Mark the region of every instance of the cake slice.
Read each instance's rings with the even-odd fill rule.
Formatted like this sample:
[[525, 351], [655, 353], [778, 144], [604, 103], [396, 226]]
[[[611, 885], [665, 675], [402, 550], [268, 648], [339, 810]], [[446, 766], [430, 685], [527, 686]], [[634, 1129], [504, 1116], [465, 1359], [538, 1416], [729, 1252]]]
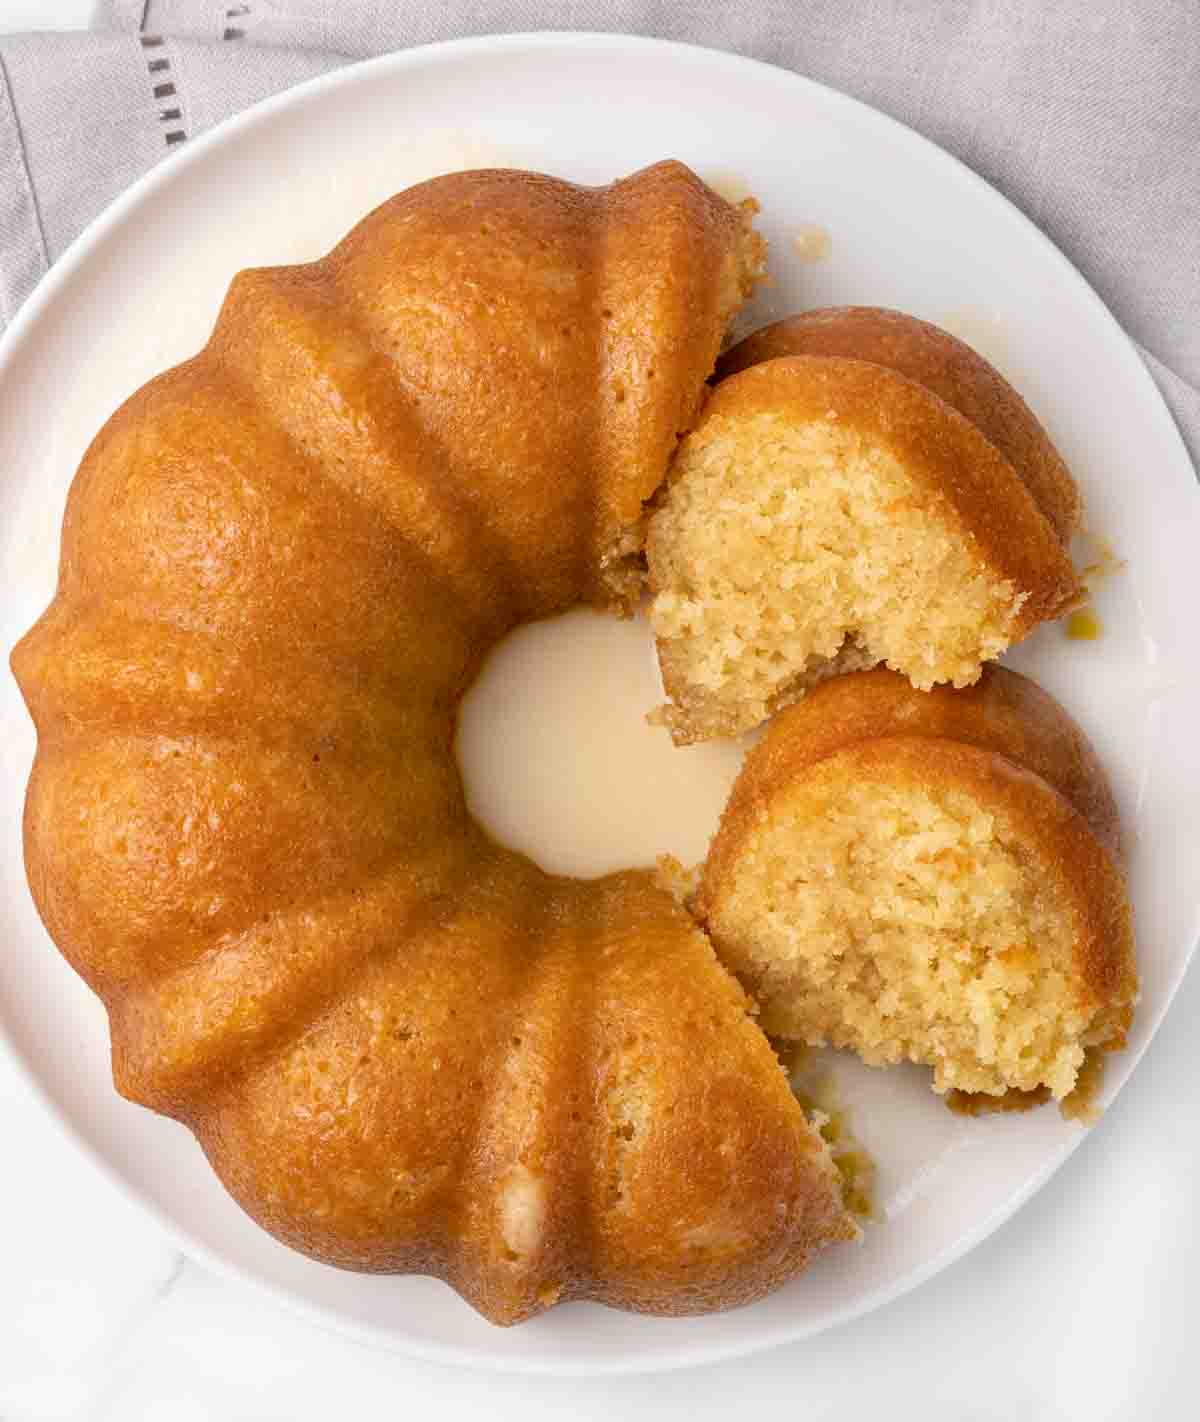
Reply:
[[668, 704], [660, 714], [678, 744], [747, 731], [830, 675], [885, 663], [924, 690], [938, 683], [969, 685], [988, 661], [1079, 601], [1081, 587], [1057, 528], [1010, 462], [976, 424], [925, 385], [877, 362], [844, 356], [794, 355], [773, 358], [730, 375], [716, 387], [695, 430], [683, 441], [646, 537], [650, 612]]
[[911, 1061], [932, 1067], [934, 1090], [1000, 1095], [1046, 1088], [1058, 1100], [1073, 1091], [1087, 1052], [1123, 1047], [1137, 990], [1130, 906], [1119, 861], [1116, 809], [1094, 752], [1063, 710], [1025, 677], [990, 667], [973, 688], [922, 693], [885, 669], [835, 679], [778, 717], [746, 759], [705, 864], [695, 907], [721, 957], [759, 1000], [763, 1029], [778, 1038], [852, 1049], [872, 1066]]

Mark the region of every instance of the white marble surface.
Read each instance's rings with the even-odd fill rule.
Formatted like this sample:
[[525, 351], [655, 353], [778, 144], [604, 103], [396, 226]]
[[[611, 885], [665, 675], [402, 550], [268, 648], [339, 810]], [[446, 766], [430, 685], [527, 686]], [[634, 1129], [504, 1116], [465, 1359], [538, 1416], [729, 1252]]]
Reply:
[[[739, 1411], [787, 1412], [810, 1422], [883, 1416], [943, 1422], [1187, 1422], [1200, 1416], [1200, 1366], [1192, 1322], [1200, 1273], [1200, 1114], [1195, 1083], [1200, 1080], [1200, 976], [1192, 973], [1158, 1039], [1121, 1099], [1065, 1168], [1031, 1204], [966, 1260], [891, 1307], [809, 1343], [733, 1363], [655, 1378], [584, 1381], [530, 1380], [442, 1368], [363, 1348], [316, 1329], [185, 1259], [65, 1140], [0, 1047], [0, 1161], [0, 1422], [81, 1419], [97, 1422], [266, 1422], [393, 1410], [446, 1418], [717, 1418]], [[0, 31], [82, 25], [91, 9], [89, 0], [0, 0]]]

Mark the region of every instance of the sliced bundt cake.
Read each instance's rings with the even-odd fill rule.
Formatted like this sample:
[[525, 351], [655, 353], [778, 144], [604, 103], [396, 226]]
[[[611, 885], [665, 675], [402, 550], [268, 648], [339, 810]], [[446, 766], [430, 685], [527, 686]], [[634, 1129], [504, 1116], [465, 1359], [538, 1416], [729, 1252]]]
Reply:
[[827, 1151], [796, 1102], [745, 997], [686, 914], [641, 871], [584, 883], [550, 875], [493, 842], [468, 814], [453, 747], [455, 708], [489, 650], [509, 629], [578, 604], [625, 605], [637, 593], [641, 516], [697, 406], [729, 319], [761, 273], [762, 247], [748, 220], [679, 164], [665, 163], [601, 190], [521, 172], [469, 172], [431, 181], [386, 202], [319, 263], [240, 274], [206, 350], [133, 395], [92, 442], [69, 495], [57, 598], [12, 657], [40, 738], [24, 814], [28, 879], [50, 935], [108, 1006], [118, 1089], [190, 1126], [235, 1199], [275, 1236], [318, 1259], [360, 1271], [432, 1273], [497, 1323], [513, 1323], [570, 1298], [671, 1315], [744, 1304], [794, 1275], [819, 1247], [854, 1234]]

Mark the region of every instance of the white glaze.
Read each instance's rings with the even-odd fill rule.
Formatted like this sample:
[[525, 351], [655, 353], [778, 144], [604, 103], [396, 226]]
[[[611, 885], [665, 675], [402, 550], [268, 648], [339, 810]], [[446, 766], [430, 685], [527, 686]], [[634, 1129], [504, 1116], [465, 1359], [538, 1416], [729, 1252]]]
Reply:
[[969, 346], [1002, 373], [1007, 374], [1011, 359], [1011, 338], [1006, 323], [994, 313], [982, 308], [963, 307], [947, 311], [934, 318], [934, 323]]
[[792, 249], [795, 256], [803, 263], [809, 265], [827, 260], [832, 255], [832, 236], [827, 228], [818, 224], [806, 224], [797, 230], [792, 240]]
[[649, 628], [642, 618], [625, 621], [582, 609], [519, 629], [495, 650], [461, 708], [457, 746], [471, 810], [500, 842], [524, 851], [548, 871], [590, 878], [628, 867], [653, 865], [658, 856], [669, 852], [688, 865], [703, 858], [749, 741], [716, 742], [676, 749], [665, 728], [648, 724], [645, 716], [664, 700]]

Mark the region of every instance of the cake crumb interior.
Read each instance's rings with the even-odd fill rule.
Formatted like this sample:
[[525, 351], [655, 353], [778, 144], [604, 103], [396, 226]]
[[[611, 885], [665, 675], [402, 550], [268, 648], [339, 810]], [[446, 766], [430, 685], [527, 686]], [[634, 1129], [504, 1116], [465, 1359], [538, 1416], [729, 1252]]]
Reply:
[[1023, 598], [1009, 582], [988, 575], [954, 511], [939, 494], [919, 487], [892, 451], [833, 420], [798, 424], [777, 413], [760, 413], [744, 419], [715, 418], [703, 439], [683, 443], [664, 503], [651, 520], [648, 545], [655, 596], [650, 615], [656, 635], [666, 643], [671, 683], [688, 688], [695, 704], [682, 706], [681, 726], [696, 725], [698, 708], [703, 734], [734, 734], [762, 721], [831, 671], [884, 662], [924, 690], [941, 681], [963, 686], [977, 680], [982, 662], [996, 657], [1008, 646]]
[[733, 885], [712, 925], [762, 1002], [762, 1025], [769, 1035], [852, 1049], [873, 1066], [909, 1060], [933, 1067], [935, 1090], [998, 1093], [1047, 1086], [1057, 1100], [1071, 1092], [1083, 1061], [1093, 1012], [1071, 967], [1075, 932], [1070, 911], [1005, 819], [959, 789], [894, 784], [868, 779], [839, 786], [836, 801], [807, 788], [776, 809], [744, 850]]

